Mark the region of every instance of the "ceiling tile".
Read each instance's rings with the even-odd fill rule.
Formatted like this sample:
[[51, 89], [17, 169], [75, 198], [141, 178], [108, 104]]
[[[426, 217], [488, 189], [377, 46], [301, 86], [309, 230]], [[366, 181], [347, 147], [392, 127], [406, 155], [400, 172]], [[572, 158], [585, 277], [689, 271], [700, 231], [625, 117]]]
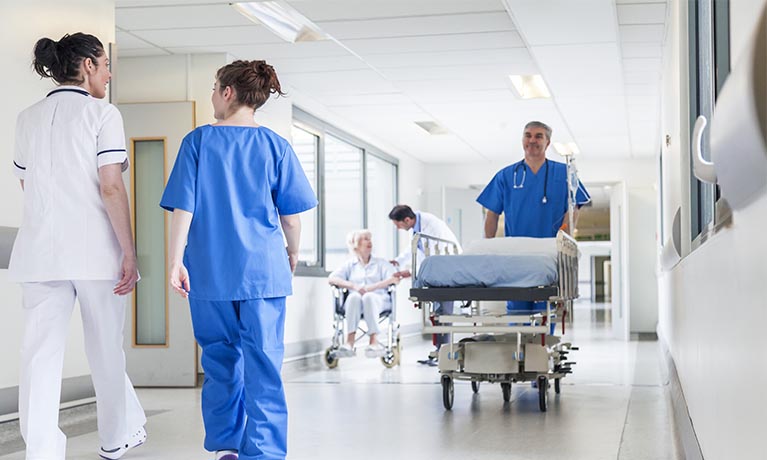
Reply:
[[662, 58], [663, 54], [662, 43], [653, 44], [645, 43], [621, 43], [621, 44], [622, 55], [624, 59], [635, 58]]
[[548, 0], [544, 2], [532, 0], [507, 0], [515, 23], [519, 29], [524, 31], [524, 37], [530, 46], [595, 43], [614, 42], [617, 38], [613, 0]]
[[221, 28], [198, 28], [163, 30], [149, 30], [133, 32], [136, 36], [158, 46], [169, 48], [176, 47], [195, 47], [229, 45], [264, 44], [279, 44], [286, 43], [264, 27], [253, 24], [244, 26]]
[[665, 31], [665, 27], [662, 23], [657, 25], [623, 25], [619, 26], [620, 38], [623, 43], [654, 43], [661, 44], [663, 41]]
[[532, 52], [535, 56], [545, 80], [553, 96], [556, 97], [580, 94], [585, 95], [593, 95], [620, 94], [624, 93], [622, 70], [620, 63], [618, 47], [615, 43], [604, 44], [559, 46], [532, 47]]
[[381, 19], [335, 22], [321, 22], [317, 23], [321, 29], [339, 40], [368, 38], [414, 37], [418, 36], [472, 33], [502, 32], [514, 30], [514, 25], [505, 10], [500, 12], [407, 17]]
[[617, 5], [618, 23], [622, 25], [631, 24], [664, 24], [666, 15], [666, 3], [648, 3], [646, 4], [629, 4]]
[[128, 30], [176, 29], [187, 28], [206, 28], [254, 25], [251, 21], [238, 12], [228, 4], [207, 4], [205, 5], [189, 5], [166, 7], [128, 8], [122, 8], [118, 6], [115, 10], [115, 19], [117, 27]]
[[234, 45], [170, 47], [169, 50], [177, 54], [194, 53], [214, 53], [218, 52], [229, 53], [240, 59], [263, 59], [270, 60], [275, 58], [292, 59], [347, 56], [349, 52], [332, 41], [318, 41], [316, 42], [306, 42], [295, 44], [286, 43], [257, 45]]
[[129, 33], [123, 31], [117, 30], [116, 33], [116, 43], [120, 51], [130, 49], [137, 49], [156, 48], [155, 46]]
[[366, 54], [364, 60], [372, 66], [382, 70], [390, 68], [407, 68], [415, 66], [429, 66], [436, 67], [460, 65], [470, 67], [476, 65], [491, 64], [508, 65], [518, 69], [523, 74], [538, 72], [527, 48], [500, 48], [496, 49], [490, 49], [455, 51], [417, 52], [411, 53], [405, 52], [389, 54]]
[[525, 47], [518, 33], [514, 31], [508, 32], [499, 32], [477, 33], [416, 37], [385, 38], [377, 39], [362, 39], [342, 40], [343, 44], [355, 52], [363, 56], [375, 54], [389, 54], [403, 52], [429, 52], [508, 48], [517, 47]]
[[416, 1], [406, 0], [371, 1], [349, 0], [287, 0], [292, 6], [314, 22], [357, 19], [393, 18], [413, 16], [424, 16], [442, 14], [453, 14], [487, 12], [500, 12], [504, 10], [499, 0], [420, 0]]

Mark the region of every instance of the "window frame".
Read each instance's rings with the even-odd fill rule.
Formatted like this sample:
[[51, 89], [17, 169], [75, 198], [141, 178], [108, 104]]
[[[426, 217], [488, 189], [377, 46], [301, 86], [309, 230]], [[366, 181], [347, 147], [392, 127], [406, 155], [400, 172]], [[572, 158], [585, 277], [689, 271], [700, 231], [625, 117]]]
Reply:
[[[688, 26], [689, 134], [691, 139], [693, 127], [698, 116], [703, 115], [711, 119], [716, 99], [730, 71], [729, 0], [688, 0]], [[696, 249], [714, 234], [721, 225], [721, 220], [727, 214], [723, 209], [718, 186], [699, 181], [693, 174], [692, 155], [690, 155], [690, 226], [691, 252]], [[704, 158], [710, 160], [710, 145], [709, 136], [703, 136], [702, 153]]]
[[[325, 171], [325, 139], [329, 135], [360, 149], [362, 153], [361, 169], [362, 181], [362, 215], [363, 227], [368, 227], [367, 157], [370, 155], [394, 165], [394, 202], [399, 203], [399, 160], [368, 143], [348, 133], [298, 107], [293, 106], [293, 115], [292, 124], [299, 128], [318, 136], [317, 169], [318, 212], [317, 219], [317, 230], [318, 264], [313, 266], [299, 264], [294, 275], [305, 277], [326, 277], [331, 273], [326, 268], [326, 231], [325, 186], [326, 182]], [[399, 236], [397, 231], [394, 242], [395, 248], [399, 248]]]

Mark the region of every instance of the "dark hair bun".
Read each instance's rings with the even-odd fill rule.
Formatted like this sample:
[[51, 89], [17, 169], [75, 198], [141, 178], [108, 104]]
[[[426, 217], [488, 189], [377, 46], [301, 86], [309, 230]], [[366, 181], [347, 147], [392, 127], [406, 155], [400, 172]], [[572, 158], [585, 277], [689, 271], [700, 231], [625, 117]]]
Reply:
[[271, 94], [286, 95], [281, 89], [279, 80], [273, 67], [262, 60], [247, 61], [237, 60], [219, 69], [217, 73], [217, 77], [221, 89], [228, 86], [234, 88], [239, 104], [244, 105], [258, 109], [267, 101]]
[[42, 38], [35, 43], [33, 66], [36, 73], [45, 78], [53, 78], [58, 84], [69, 83], [81, 83], [80, 64], [84, 58], [90, 58], [97, 66], [97, 58], [104, 54], [103, 44], [94, 36], [78, 32], [71, 35], [65, 35], [57, 42], [49, 38]]

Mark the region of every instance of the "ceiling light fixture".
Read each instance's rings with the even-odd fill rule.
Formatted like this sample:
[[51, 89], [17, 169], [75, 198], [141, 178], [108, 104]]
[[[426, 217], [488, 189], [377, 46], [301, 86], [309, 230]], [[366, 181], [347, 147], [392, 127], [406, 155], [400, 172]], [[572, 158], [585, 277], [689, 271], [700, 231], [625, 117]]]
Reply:
[[513, 90], [519, 98], [523, 99], [544, 98], [550, 98], [551, 96], [549, 91], [542, 76], [537, 74], [535, 75], [510, 75], [509, 77], [511, 81]]
[[431, 121], [415, 121], [414, 123], [427, 132], [432, 135], [442, 135], [449, 134], [449, 130], [443, 126], [435, 122]]
[[252, 21], [262, 24], [282, 39], [292, 43], [323, 40], [331, 38], [319, 28], [319, 27], [288, 4], [282, 0], [272, 1], [234, 3], [230, 4], [239, 12]]
[[553, 145], [555, 150], [562, 156], [568, 156], [580, 154], [580, 150], [575, 142], [570, 142], [564, 143], [555, 142]]

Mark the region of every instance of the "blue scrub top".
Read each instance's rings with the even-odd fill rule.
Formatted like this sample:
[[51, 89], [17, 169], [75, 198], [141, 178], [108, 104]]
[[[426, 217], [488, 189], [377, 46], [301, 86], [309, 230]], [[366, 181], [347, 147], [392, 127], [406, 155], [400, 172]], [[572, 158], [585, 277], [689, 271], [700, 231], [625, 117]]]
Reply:
[[288, 296], [292, 293], [292, 278], [278, 215], [296, 214], [314, 208], [318, 202], [296, 155], [286, 140], [266, 127], [215, 126], [207, 125], [195, 129], [184, 138], [160, 203], [161, 207], [171, 212], [177, 208], [193, 214], [183, 261], [189, 272], [191, 288], [190, 297], [202, 300], [242, 300]]
[[[499, 171], [478, 197], [477, 202], [497, 214], [504, 214], [505, 236], [546, 238], [555, 237], [568, 210], [567, 164], [547, 159], [535, 175], [523, 160]], [[581, 182], [575, 198], [576, 205], [581, 205], [590, 201], [590, 196]], [[546, 203], [543, 201], [545, 187]]]

